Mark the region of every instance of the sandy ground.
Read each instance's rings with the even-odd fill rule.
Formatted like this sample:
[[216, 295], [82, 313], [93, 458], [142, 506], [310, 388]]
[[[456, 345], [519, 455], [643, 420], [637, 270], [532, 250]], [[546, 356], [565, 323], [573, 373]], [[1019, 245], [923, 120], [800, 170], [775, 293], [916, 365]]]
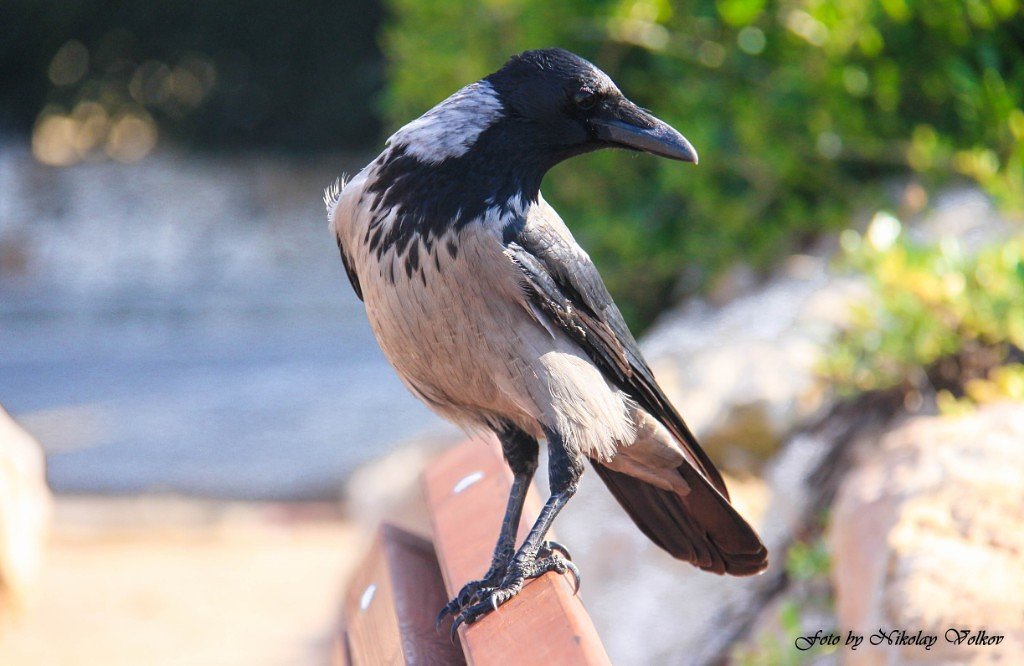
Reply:
[[200, 665], [327, 664], [345, 582], [364, 550], [364, 540], [331, 504], [265, 504], [210, 502], [161, 498], [58, 498], [54, 530], [42, 578], [28, 609], [0, 625], [0, 662], [6, 666], [85, 665]]

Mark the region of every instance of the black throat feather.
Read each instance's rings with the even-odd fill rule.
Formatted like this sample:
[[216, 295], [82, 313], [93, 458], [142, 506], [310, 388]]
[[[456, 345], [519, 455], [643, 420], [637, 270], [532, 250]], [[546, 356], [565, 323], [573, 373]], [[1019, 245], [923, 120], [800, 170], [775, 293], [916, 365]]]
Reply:
[[[471, 148], [461, 155], [447, 158], [437, 163], [426, 162], [409, 153], [405, 145], [396, 145], [386, 155], [373, 182], [367, 189], [372, 215], [365, 241], [377, 257], [392, 249], [399, 255], [406, 254], [406, 270], [410, 277], [418, 267], [419, 257], [414, 240], [421, 240], [429, 253], [436, 241], [448, 231], [458, 231], [474, 221], [482, 219], [489, 209], [502, 216], [536, 201], [544, 174], [557, 161], [541, 148], [534, 150], [521, 139], [525, 133], [516, 118], [504, 117], [481, 133]], [[393, 210], [396, 215], [389, 227], [382, 223]], [[449, 243], [448, 251], [454, 256], [458, 247]]]

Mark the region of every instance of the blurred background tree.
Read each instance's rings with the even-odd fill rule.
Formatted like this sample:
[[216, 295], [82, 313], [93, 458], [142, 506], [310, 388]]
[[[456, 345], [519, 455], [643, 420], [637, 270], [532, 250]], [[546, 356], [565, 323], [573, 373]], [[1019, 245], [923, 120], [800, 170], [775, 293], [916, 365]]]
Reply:
[[42, 162], [61, 166], [102, 154], [125, 162], [142, 158], [163, 136], [194, 147], [370, 152], [392, 131], [461, 86], [497, 68], [511, 53], [558, 44], [591, 59], [618, 81], [628, 94], [677, 127], [694, 142], [703, 159], [697, 169], [643, 157], [627, 162], [622, 154], [596, 153], [554, 170], [544, 189], [594, 257], [633, 324], [642, 327], [678, 296], [707, 288], [721, 271], [739, 260], [763, 271], [779, 256], [807, 246], [823, 230], [848, 225], [854, 208], [880, 196], [886, 178], [913, 173], [926, 187], [956, 178], [975, 180], [1007, 208], [1024, 209], [1024, 21], [1019, 0], [836, 0], [620, 0], [549, 2], [538, 0], [496, 0], [423, 3], [416, 0], [317, 1], [297, 6], [280, 0], [120, 3], [101, 0], [10, 0], [0, 32], [0, 128], [33, 133], [33, 151]]
[[[371, 101], [384, 85], [384, 67], [376, 36], [384, 14], [377, 0], [314, 0], [297, 5], [283, 0], [248, 0], [124, 2], [105, 0], [5, 0], [0, 27], [0, 128], [21, 132], [36, 130], [36, 156], [59, 165], [87, 157], [126, 118], [143, 132], [166, 134], [179, 143], [208, 148], [257, 148], [298, 151], [360, 150], [375, 144], [381, 131], [380, 117]], [[75, 134], [74, 151], [65, 150], [59, 140], [62, 130]], [[47, 120], [53, 134], [47, 146], [38, 146], [38, 140], [45, 140]]]
[[737, 259], [763, 269], [784, 253], [798, 250], [820, 231], [849, 223], [853, 207], [876, 195], [883, 177], [915, 171], [928, 185], [959, 177], [973, 179], [1008, 207], [1024, 206], [1024, 21], [1017, 0], [909, 2], [905, 0], [733, 0], [676, 2], [649, 0], [549, 3], [538, 0], [498, 0], [421, 3], [414, 0], [388, 0], [393, 18], [383, 39], [391, 74], [384, 109], [392, 126], [419, 114], [447, 92], [494, 69], [512, 52], [556, 43], [591, 59], [622, 85], [626, 93], [677, 127], [694, 143], [703, 158], [697, 170], [658, 160], [638, 159], [625, 168], [622, 155], [595, 154], [553, 171], [546, 192], [596, 260], [633, 323], [646, 324], [680, 290], [698, 289]]

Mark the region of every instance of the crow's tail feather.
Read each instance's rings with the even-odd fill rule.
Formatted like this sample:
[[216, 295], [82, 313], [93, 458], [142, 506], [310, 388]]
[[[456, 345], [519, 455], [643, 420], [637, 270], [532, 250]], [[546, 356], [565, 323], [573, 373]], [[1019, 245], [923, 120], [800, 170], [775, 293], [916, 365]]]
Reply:
[[698, 472], [686, 463], [676, 468], [692, 490], [685, 495], [662, 489], [592, 460], [595, 470], [627, 513], [646, 536], [677, 559], [688, 561], [702, 569], [716, 573], [741, 576], [759, 573], [767, 567], [767, 550], [753, 529], [721, 494]]

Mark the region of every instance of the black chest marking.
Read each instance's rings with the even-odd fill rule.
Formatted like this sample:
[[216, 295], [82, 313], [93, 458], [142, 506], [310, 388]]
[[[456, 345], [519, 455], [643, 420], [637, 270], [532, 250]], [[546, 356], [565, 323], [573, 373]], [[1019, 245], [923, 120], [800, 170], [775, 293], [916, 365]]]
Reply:
[[[509, 160], [508, 155], [511, 151], [504, 148], [512, 139], [508, 123], [501, 123], [483, 132], [467, 153], [435, 163], [426, 162], [409, 153], [404, 145], [394, 146], [385, 157], [367, 191], [371, 217], [364, 240], [369, 250], [375, 253], [378, 259], [391, 249], [402, 258], [406, 275], [410, 277], [421, 269], [420, 242], [429, 256], [440, 250], [434, 246], [444, 234], [450, 231], [457, 232], [488, 214], [500, 218], [506, 218], [512, 210], [524, 208], [537, 200], [541, 178], [547, 166], [541, 160]], [[448, 238], [444, 247], [453, 259], [458, 255], [457, 241]], [[394, 216], [389, 226], [383, 223], [393, 212]]]

